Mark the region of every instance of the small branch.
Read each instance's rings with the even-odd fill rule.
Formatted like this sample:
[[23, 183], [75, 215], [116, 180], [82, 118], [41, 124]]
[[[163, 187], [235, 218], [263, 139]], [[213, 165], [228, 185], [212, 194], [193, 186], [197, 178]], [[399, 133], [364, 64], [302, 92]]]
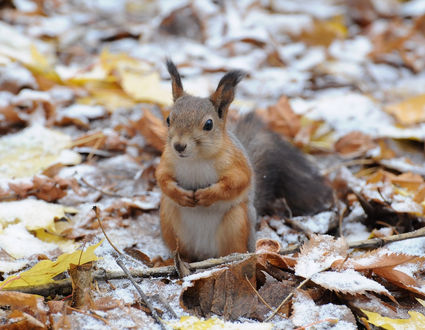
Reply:
[[258, 297], [263, 304], [271, 311], [273, 311], [273, 309], [264, 299], [255, 288], [251, 283], [248, 278], [246, 274], [245, 277], [245, 278], [249, 285], [253, 291]]
[[99, 210], [95, 205], [93, 208], [96, 214], [96, 217], [104, 235], [113, 249], [117, 252], [118, 256], [116, 259], [116, 262], [120, 267], [136, 289], [145, 304], [149, 309], [151, 313], [154, 318], [158, 323], [162, 329], [166, 330], [167, 329], [165, 324], [159, 316], [153, 306], [150, 302], [148, 298], [141, 288], [138, 286], [133, 277], [130, 273], [126, 267], [123, 262], [124, 255], [119, 251], [111, 241], [107, 235], [103, 227], [102, 223], [100, 219]]
[[264, 322], [267, 322], [271, 320], [279, 311], [293, 296], [296, 290], [297, 290], [303, 287], [311, 278], [312, 277], [309, 277], [305, 279], [297, 286], [297, 288], [291, 291], [291, 292], [281, 303], [273, 312], [270, 316], [266, 318]]
[[[418, 230], [407, 233], [380, 238], [376, 238], [349, 243], [349, 248], [355, 249], [364, 248], [378, 248], [390, 243], [403, 240], [421, 237], [425, 237], [425, 227]], [[59, 291], [65, 295], [70, 293], [71, 284], [70, 279], [64, 279], [50, 284], [38, 286], [28, 286], [10, 289], [4, 288], [1, 290], [12, 290], [21, 292], [37, 294], [45, 296], [53, 295]], [[242, 254], [234, 254], [218, 258], [214, 258], [188, 264], [191, 270], [198, 270], [211, 268], [234, 262], [240, 261], [256, 254], [254, 253], [246, 253]], [[174, 266], [170, 266], [147, 268], [144, 266], [139, 268], [132, 268], [130, 273], [133, 277], [138, 278], [167, 277], [178, 275]], [[101, 281], [126, 278], [125, 272], [119, 271], [110, 271], [101, 269], [93, 273], [94, 280]], [[279, 253], [283, 255], [291, 254], [296, 252], [301, 248], [299, 244], [292, 247], [280, 250]]]
[[95, 186], [89, 183], [85, 178], [81, 177], [81, 181], [86, 185], [92, 189], [100, 192], [105, 195], [112, 197], [117, 197], [121, 198], [125, 196], [123, 196], [119, 194], [114, 193], [106, 191]]

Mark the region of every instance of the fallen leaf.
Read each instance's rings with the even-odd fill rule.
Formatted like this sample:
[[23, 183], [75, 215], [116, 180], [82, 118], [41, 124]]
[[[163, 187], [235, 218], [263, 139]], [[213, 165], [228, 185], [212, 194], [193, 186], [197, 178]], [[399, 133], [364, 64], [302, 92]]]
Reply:
[[348, 245], [343, 238], [336, 239], [329, 235], [312, 235], [311, 239], [305, 243], [302, 247], [295, 266], [295, 274], [302, 277], [307, 278], [328, 268], [337, 260], [344, 260], [347, 254]]
[[88, 262], [94, 261], [98, 259], [94, 252], [94, 250], [103, 242], [101, 241], [98, 243], [89, 247], [84, 251], [78, 250], [72, 253], [63, 254], [58, 257], [56, 261], [42, 260], [30, 269], [17, 275], [10, 276], [7, 279], [0, 283], [0, 288], [7, 289], [11, 289], [32, 286], [38, 286], [55, 282], [54, 277], [68, 270], [71, 264], [78, 264], [82, 265]]
[[77, 265], [70, 263], [68, 272], [70, 276], [72, 285], [72, 295], [71, 306], [76, 308], [83, 309], [88, 309], [93, 305], [91, 294], [92, 276], [93, 262], [88, 262], [83, 264]]
[[248, 317], [254, 309], [257, 299], [251, 287], [247, 282], [246, 278], [249, 280], [252, 286], [256, 287], [256, 257], [254, 256], [246, 260], [235, 264], [229, 265], [228, 268], [216, 271], [211, 274], [207, 277], [197, 279], [191, 282], [191, 286], [184, 288], [180, 297], [180, 304], [184, 310], [195, 314], [202, 317], [208, 317], [214, 314], [220, 315], [227, 319], [235, 320], [244, 316]]
[[295, 114], [290, 105], [287, 97], [282, 95], [276, 104], [268, 107], [266, 111], [256, 111], [265, 121], [272, 130], [284, 136], [293, 138], [298, 132], [301, 128], [301, 122], [299, 116]]
[[44, 324], [46, 323], [47, 319], [47, 309], [44, 304], [44, 297], [37, 295], [29, 294], [18, 292], [11, 291], [9, 292], [4, 291], [0, 291], [0, 306], [9, 306], [11, 310], [18, 310], [25, 313], [29, 314]]
[[329, 290], [336, 291], [334, 292], [348, 293], [352, 295], [361, 294], [368, 292], [373, 292], [387, 296], [393, 301], [396, 302], [394, 298], [386, 288], [377, 282], [368, 278], [356, 271], [351, 269], [338, 272], [334, 271], [325, 271], [315, 274], [311, 277], [311, 281]]
[[55, 232], [54, 221], [56, 219], [66, 218], [66, 213], [77, 213], [76, 209], [70, 207], [66, 207], [58, 204], [48, 203], [44, 201], [31, 199], [26, 199], [21, 201], [3, 202], [0, 203], [0, 230], [9, 224], [14, 223], [23, 223], [28, 230], [36, 230], [42, 228]]
[[46, 128], [42, 126], [34, 125], [15, 134], [10, 134], [0, 138], [0, 178], [20, 178], [31, 177], [54, 164], [61, 163], [67, 165], [74, 165], [81, 162], [81, 156], [76, 152], [69, 150], [71, 143], [71, 139], [69, 136], [57, 131]]
[[358, 131], [353, 131], [340, 138], [334, 145], [335, 151], [346, 157], [357, 157], [363, 155], [368, 151], [376, 147], [377, 145], [370, 136]]
[[6, 314], [4, 318], [1, 319], [5, 319], [5, 323], [2, 322], [2, 326], [6, 329], [33, 329], [31, 330], [47, 329], [47, 326], [32, 316], [28, 314], [18, 310], [12, 310], [14, 311], [4, 313]]
[[417, 124], [425, 121], [425, 93], [405, 100], [399, 103], [390, 105], [384, 108], [386, 111], [394, 116], [399, 123], [406, 126], [411, 125]]
[[214, 317], [207, 319], [200, 319], [194, 316], [183, 316], [177, 321], [167, 322], [168, 325], [177, 330], [180, 329], [227, 329], [232, 330], [247, 329], [258, 330], [270, 330], [274, 328], [272, 323], [264, 323], [238, 322], [236, 323], [226, 322], [218, 318]]
[[165, 144], [167, 133], [167, 129], [162, 120], [156, 116], [148, 109], [144, 109], [143, 116], [137, 121], [133, 123], [137, 130], [146, 138], [147, 142], [161, 152], [163, 149]]
[[368, 317], [367, 322], [381, 328], [390, 330], [409, 329], [425, 329], [425, 315], [415, 311], [408, 311], [410, 318], [408, 319], [393, 319], [388, 317], [384, 317], [377, 313], [367, 311], [362, 309], [362, 312]]
[[316, 46], [328, 46], [332, 43], [334, 39], [341, 39], [346, 37], [348, 33], [347, 27], [344, 24], [344, 18], [341, 14], [340, 16], [336, 16], [326, 21], [318, 20], [315, 21], [312, 27], [304, 31], [296, 38], [304, 42], [309, 45]]

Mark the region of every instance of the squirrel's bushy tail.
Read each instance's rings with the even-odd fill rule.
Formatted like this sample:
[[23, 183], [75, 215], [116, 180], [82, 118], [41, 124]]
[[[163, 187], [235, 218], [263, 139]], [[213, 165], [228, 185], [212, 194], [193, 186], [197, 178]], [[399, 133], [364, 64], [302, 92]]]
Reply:
[[293, 216], [313, 214], [332, 208], [333, 203], [333, 193], [332, 189], [319, 172], [316, 166], [308, 160], [302, 152], [276, 133], [268, 130], [265, 124], [253, 112], [241, 118], [236, 125], [235, 133], [248, 153], [255, 171], [256, 179], [256, 185], [255, 206], [259, 214], [269, 214], [275, 212], [276, 202], [284, 198]]

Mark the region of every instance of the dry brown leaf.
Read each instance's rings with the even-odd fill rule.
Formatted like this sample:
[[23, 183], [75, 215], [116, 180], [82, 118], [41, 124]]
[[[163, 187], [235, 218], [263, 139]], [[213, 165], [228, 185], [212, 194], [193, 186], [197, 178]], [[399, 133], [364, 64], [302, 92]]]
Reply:
[[134, 124], [136, 128], [145, 138], [149, 144], [153, 146], [156, 150], [162, 151], [164, 147], [166, 139], [167, 133], [167, 129], [162, 120], [156, 116], [148, 109], [144, 109], [143, 117], [136, 122]]
[[47, 329], [47, 326], [35, 318], [31, 315], [23, 312], [19, 310], [13, 310], [10, 312], [6, 312], [7, 317], [5, 319], [5, 324], [2, 317], [2, 329], [8, 329], [12, 330], [27, 329], [35, 330], [42, 329]]
[[72, 288], [72, 297], [71, 306], [81, 309], [86, 309], [91, 307], [92, 303], [91, 293], [92, 277], [92, 273], [93, 263], [89, 262], [81, 265], [70, 264], [68, 272], [71, 278]]
[[[201, 317], [208, 317], [213, 314], [221, 315], [226, 319], [236, 320], [241, 317], [249, 317], [254, 310], [258, 299], [250, 286], [256, 287], [256, 268], [257, 258], [253, 256], [241, 262], [227, 266], [228, 268], [216, 271], [207, 277], [200, 278], [192, 281], [192, 286], [184, 288], [180, 297], [180, 304], [185, 311], [196, 314]], [[251, 284], [247, 284], [246, 277]]]
[[[295, 282], [283, 281], [268, 280], [258, 291], [259, 295], [263, 298], [266, 303], [274, 309], [278, 307], [283, 300], [293, 291], [296, 285]], [[251, 317], [263, 322], [266, 318], [270, 310], [263, 302], [259, 302], [256, 309], [251, 315]], [[289, 317], [290, 311], [290, 304], [286, 304], [279, 309], [279, 313]]]
[[149, 267], [153, 267], [154, 265], [150, 257], [141, 251], [133, 247], [127, 247], [123, 249], [126, 253], [135, 259], [140, 261], [144, 264]]
[[42, 199], [49, 202], [55, 201], [67, 195], [66, 189], [68, 188], [68, 185], [61, 185], [54, 180], [47, 177], [35, 176], [33, 180], [33, 189], [35, 190], [34, 194], [37, 198]]
[[344, 156], [351, 157], [356, 157], [360, 156], [364, 154], [369, 150], [374, 149], [377, 145], [370, 136], [358, 131], [353, 131], [342, 137], [336, 142], [334, 147], [336, 152], [337, 152]]
[[296, 259], [286, 256], [279, 254], [280, 249], [280, 245], [277, 241], [270, 239], [259, 239], [256, 244], [256, 252], [258, 256], [258, 263], [267, 269], [267, 264], [270, 264], [278, 268], [283, 269], [288, 269], [293, 268], [296, 262]]
[[[47, 309], [44, 304], [44, 298], [41, 296], [35, 295], [12, 291], [0, 291], [0, 306], [10, 306], [11, 311], [17, 311], [25, 313], [30, 315], [43, 324], [46, 324], [47, 318]], [[27, 319], [28, 317], [18, 312], [20, 318]]]
[[392, 183], [411, 191], [418, 191], [420, 186], [422, 186], [425, 182], [421, 175], [409, 172], [407, 172], [399, 175], [391, 179]]
[[301, 127], [301, 121], [299, 116], [295, 114], [290, 105], [287, 96], [282, 96], [275, 105], [268, 107], [266, 111], [257, 111], [258, 115], [263, 118], [270, 128], [274, 131], [284, 136], [293, 138], [297, 134]]

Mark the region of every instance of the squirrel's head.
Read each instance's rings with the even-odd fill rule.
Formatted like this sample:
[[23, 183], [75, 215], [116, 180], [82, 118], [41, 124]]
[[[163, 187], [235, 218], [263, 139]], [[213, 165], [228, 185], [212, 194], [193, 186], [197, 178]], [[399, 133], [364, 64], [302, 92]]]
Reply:
[[185, 93], [182, 85], [181, 78], [176, 67], [172, 61], [167, 60], [167, 67], [171, 77], [172, 83], [172, 93], [174, 102], [169, 117], [166, 119], [168, 128], [168, 145], [178, 157], [185, 158], [201, 157], [206, 158], [212, 157], [219, 151], [224, 138], [227, 113], [230, 105], [234, 98], [235, 91], [235, 87], [246, 74], [241, 71], [231, 71], [224, 75], [220, 81], [216, 90], [210, 97], [204, 98], [195, 97]]

